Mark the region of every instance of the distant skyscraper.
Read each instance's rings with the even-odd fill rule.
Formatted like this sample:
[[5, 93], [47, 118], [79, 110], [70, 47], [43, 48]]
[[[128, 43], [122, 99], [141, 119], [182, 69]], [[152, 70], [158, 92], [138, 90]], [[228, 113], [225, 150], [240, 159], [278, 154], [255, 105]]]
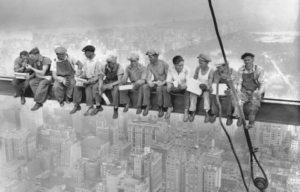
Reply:
[[79, 141], [75, 141], [70, 140], [62, 142], [61, 151], [61, 165], [64, 166], [70, 167], [74, 167], [74, 166], [78, 159], [79, 159], [82, 157], [81, 150], [81, 142]]
[[109, 141], [111, 145], [112, 145], [118, 141], [119, 139], [119, 133], [118, 126], [112, 125], [108, 125], [105, 120], [101, 121], [97, 121], [96, 124], [96, 133], [98, 138], [105, 141]]
[[150, 192], [156, 192], [160, 190], [162, 186], [162, 180], [163, 182], [162, 174], [163, 176], [162, 169], [162, 154], [153, 151], [145, 155], [144, 164], [144, 175], [150, 178]]
[[208, 192], [217, 191], [220, 189], [221, 185], [221, 181], [222, 169], [220, 165], [207, 165], [203, 167], [203, 192]]

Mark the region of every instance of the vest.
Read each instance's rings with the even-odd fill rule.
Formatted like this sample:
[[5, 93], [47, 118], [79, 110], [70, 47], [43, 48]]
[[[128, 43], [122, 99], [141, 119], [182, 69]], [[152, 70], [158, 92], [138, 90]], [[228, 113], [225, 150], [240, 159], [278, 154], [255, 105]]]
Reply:
[[57, 76], [68, 77], [66, 76], [73, 77], [74, 77], [75, 73], [74, 69], [73, 69], [69, 60], [67, 59], [63, 61], [58, 61], [56, 62], [57, 68]]
[[114, 70], [110, 70], [108, 69], [108, 65], [105, 66], [105, 72], [106, 80], [110, 82], [114, 82], [118, 80], [118, 71], [120, 66], [121, 65], [117, 64], [117, 68]]

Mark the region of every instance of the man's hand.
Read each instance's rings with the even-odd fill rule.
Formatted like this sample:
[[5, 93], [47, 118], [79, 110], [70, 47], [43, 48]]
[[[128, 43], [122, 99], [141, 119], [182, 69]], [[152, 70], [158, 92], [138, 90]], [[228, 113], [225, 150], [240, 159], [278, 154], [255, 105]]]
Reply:
[[109, 88], [110, 90], [113, 89], [113, 85], [110, 83], [106, 85], [108, 90]]
[[164, 86], [162, 85], [166, 84], [161, 81], [157, 81], [156, 85], [157, 84], [159, 86]]
[[58, 82], [63, 83], [65, 79], [63, 77], [59, 76], [57, 78]]
[[26, 69], [32, 69], [32, 66], [28, 64], [25, 65]]
[[152, 87], [156, 84], [154, 82], [150, 82], [148, 83], [150, 87]]
[[52, 76], [45, 76], [44, 78], [49, 81], [53, 80], [52, 79]]
[[258, 99], [262, 98], [261, 97], [260, 91], [256, 91], [253, 93], [253, 97], [257, 98]]
[[138, 85], [136, 82], [132, 84], [133, 86], [133, 90], [135, 90], [139, 87], [139, 83]]
[[181, 84], [183, 85], [179, 85], [182, 90], [186, 90], [187, 89], [187, 85], [185, 84]]
[[75, 74], [76, 77], [80, 77], [81, 74], [82, 76], [82, 70], [77, 70]]
[[172, 86], [167, 86], [167, 92], [171, 92], [172, 90]]

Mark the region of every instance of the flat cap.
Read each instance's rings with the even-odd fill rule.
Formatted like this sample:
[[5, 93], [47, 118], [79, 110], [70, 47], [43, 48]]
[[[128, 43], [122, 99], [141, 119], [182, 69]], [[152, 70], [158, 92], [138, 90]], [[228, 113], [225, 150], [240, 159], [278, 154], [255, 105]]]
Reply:
[[56, 49], [54, 50], [56, 54], [65, 54], [67, 51], [67, 49], [63, 47], [56, 47], [58, 48], [54, 48]]
[[82, 50], [84, 52], [90, 51], [91, 52], [95, 52], [95, 47], [91, 45], [89, 45], [85, 46]]
[[255, 58], [255, 55], [251, 53], [246, 53], [248, 52], [244, 53], [241, 57], [241, 59], [245, 59], [244, 58], [249, 56], [253, 58], [254, 56]]
[[147, 55], [149, 56], [154, 55], [159, 55], [160, 54], [159, 51], [152, 49], [151, 49], [147, 51], [146, 54]]
[[108, 55], [106, 59], [107, 62], [115, 62], [117, 60], [117, 56], [115, 55]]
[[133, 52], [128, 56], [128, 60], [139, 60], [139, 54], [135, 52]]
[[38, 48], [36, 47], [32, 49], [29, 53], [30, 54], [39, 54], [40, 52]]
[[207, 62], [211, 62], [212, 61], [210, 57], [208, 55], [200, 53], [198, 57], [196, 58], [200, 58], [199, 59]]

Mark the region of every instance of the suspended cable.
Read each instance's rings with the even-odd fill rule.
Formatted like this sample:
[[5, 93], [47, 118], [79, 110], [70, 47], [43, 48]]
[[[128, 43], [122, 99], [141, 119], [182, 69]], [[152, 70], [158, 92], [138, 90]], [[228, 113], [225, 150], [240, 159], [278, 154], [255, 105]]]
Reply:
[[[250, 154], [250, 155], [251, 177], [254, 184], [260, 191], [264, 191], [268, 186], [268, 180], [265, 172], [256, 157], [255, 153], [258, 150], [253, 148], [248, 129], [246, 125], [246, 122], [244, 114], [242, 109], [240, 105], [239, 104], [237, 94], [232, 80], [229, 80], [228, 83], [232, 93], [234, 97], [235, 103], [238, 107], [238, 109], [239, 115], [242, 120], [243, 128], [248, 146]], [[219, 121], [228, 139], [233, 152], [237, 162], [238, 163], [242, 178], [246, 191], [249, 191], [248, 187], [247, 187], [242, 169], [234, 148], [229, 135], [223, 124], [221, 117], [222, 117], [222, 108], [219, 99], [218, 91], [219, 87], [219, 81], [217, 84], [217, 92], [216, 96], [219, 109]], [[210, 9], [212, 16], [215, 29], [216, 33], [221, 49], [224, 61], [226, 65], [227, 71], [229, 74], [229, 64], [227, 61], [226, 56], [222, 42], [219, 32], [217, 23], [212, 4], [211, 0], [208, 0]], [[264, 176], [264, 178], [260, 177], [254, 178], [253, 167], [253, 157], [256, 162]], [[228, 75], [231, 76], [231, 74]]]

